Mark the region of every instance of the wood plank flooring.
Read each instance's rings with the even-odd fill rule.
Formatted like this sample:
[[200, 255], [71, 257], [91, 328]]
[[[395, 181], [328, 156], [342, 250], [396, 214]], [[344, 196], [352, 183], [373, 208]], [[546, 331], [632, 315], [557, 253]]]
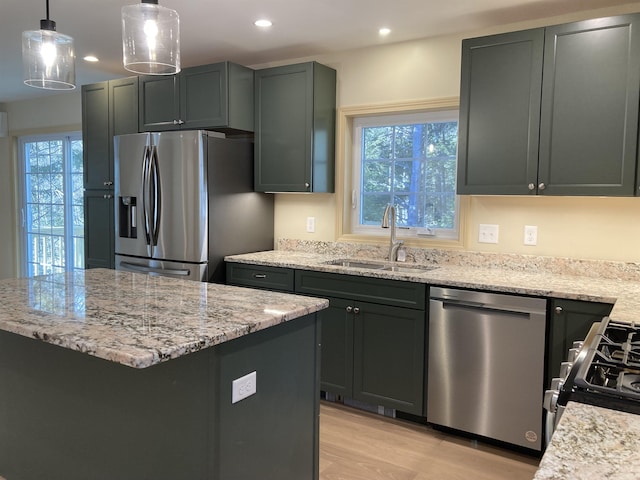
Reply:
[[373, 414], [329, 402], [322, 402], [320, 410], [320, 480], [531, 480], [540, 461], [535, 458], [434, 430], [429, 427]]

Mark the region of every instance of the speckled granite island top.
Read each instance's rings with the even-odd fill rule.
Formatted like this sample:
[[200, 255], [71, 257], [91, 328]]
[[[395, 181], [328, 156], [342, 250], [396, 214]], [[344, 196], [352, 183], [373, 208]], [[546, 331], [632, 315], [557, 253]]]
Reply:
[[638, 479], [640, 470], [640, 416], [632, 414], [573, 402], [569, 402], [533, 480], [591, 480], [595, 479], [626, 480]]
[[218, 344], [318, 311], [328, 306], [328, 300], [243, 288], [103, 269], [94, 269], [83, 272], [49, 275], [31, 278], [0, 280], [0, 330], [33, 338], [132, 367], [143, 368]]

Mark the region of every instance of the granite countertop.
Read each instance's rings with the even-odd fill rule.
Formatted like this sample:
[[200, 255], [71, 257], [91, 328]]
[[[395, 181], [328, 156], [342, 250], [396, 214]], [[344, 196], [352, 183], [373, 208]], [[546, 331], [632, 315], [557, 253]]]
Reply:
[[105, 269], [93, 269], [81, 272], [48, 275], [30, 278], [0, 280], [0, 330], [33, 338], [132, 367], [143, 368], [193, 352], [318, 311], [328, 306], [328, 301], [323, 299], [207, 283]]
[[640, 309], [640, 281], [612, 278], [604, 278], [575, 274], [562, 274], [526, 269], [502, 268], [498, 265], [487, 266], [434, 265], [434, 270], [415, 273], [396, 272], [330, 265], [326, 263], [344, 257], [333, 254], [276, 250], [240, 255], [227, 256], [225, 260], [230, 262], [279, 267], [294, 268], [409, 281], [425, 283], [432, 285], [477, 289], [486, 289], [498, 292], [608, 303], [614, 304], [610, 317], [615, 320], [630, 323], [638, 320], [638, 313]]
[[637, 479], [640, 471], [640, 416], [632, 414], [573, 402], [569, 402], [534, 477], [534, 480], [591, 480], [595, 479], [624, 480]]

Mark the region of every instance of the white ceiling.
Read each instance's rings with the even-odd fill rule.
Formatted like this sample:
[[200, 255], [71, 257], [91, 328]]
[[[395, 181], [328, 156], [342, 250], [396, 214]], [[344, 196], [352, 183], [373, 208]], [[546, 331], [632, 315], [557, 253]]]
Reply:
[[[160, 0], [160, 5], [177, 10], [180, 16], [181, 34], [181, 54], [183, 67], [228, 60], [245, 65], [254, 65], [368, 46], [486, 28], [515, 22], [632, 3], [627, 0], [296, 0]], [[120, 11], [123, 5], [137, 3], [137, 0], [50, 0], [50, 19], [56, 22], [58, 31], [74, 37], [77, 57], [76, 68], [76, 85], [129, 75], [122, 66], [121, 28]], [[46, 17], [46, 0], [0, 0], [0, 102], [4, 102], [47, 95], [47, 91], [24, 86], [22, 82], [21, 31], [39, 29], [40, 19]], [[258, 30], [252, 22], [260, 17], [272, 19], [273, 25], [269, 30]], [[81, 57], [92, 53], [102, 60], [97, 64], [87, 64]], [[383, 26], [392, 28], [391, 35], [381, 40], [376, 32]]]

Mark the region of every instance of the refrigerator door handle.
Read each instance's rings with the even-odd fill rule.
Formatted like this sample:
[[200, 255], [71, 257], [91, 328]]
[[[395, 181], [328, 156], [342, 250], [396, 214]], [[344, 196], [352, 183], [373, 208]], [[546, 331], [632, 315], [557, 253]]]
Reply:
[[[145, 146], [143, 157], [142, 170], [142, 183], [141, 187], [142, 193], [142, 213], [144, 222], [144, 232], [147, 245], [151, 245], [150, 233], [149, 202], [149, 189], [148, 185], [149, 181], [150, 146]], [[151, 256], [151, 252], [149, 250], [149, 256]]]
[[156, 146], [152, 146], [150, 166], [150, 179], [152, 180], [151, 189], [151, 204], [153, 207], [151, 218], [152, 224], [150, 225], [152, 242], [153, 247], [157, 245], [160, 231], [161, 201], [160, 174], [159, 168], [157, 148]]
[[186, 269], [174, 269], [156, 268], [134, 263], [128, 262], [124, 262], [120, 262], [120, 266], [124, 267], [126, 269], [138, 272], [149, 273], [159, 273], [178, 276], [190, 276], [190, 271]]

